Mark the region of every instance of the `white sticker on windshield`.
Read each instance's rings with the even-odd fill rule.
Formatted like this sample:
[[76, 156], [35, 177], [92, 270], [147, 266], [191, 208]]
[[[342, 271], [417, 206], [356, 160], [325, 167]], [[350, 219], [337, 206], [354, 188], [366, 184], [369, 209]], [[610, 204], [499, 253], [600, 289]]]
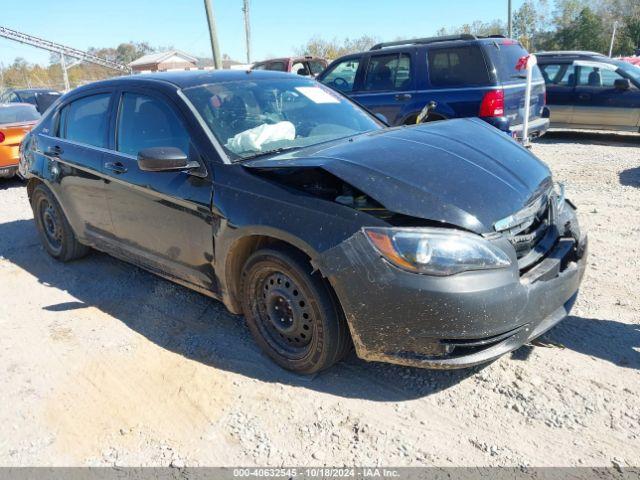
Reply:
[[318, 87], [296, 87], [294, 88], [312, 101], [317, 104], [336, 103], [340, 101], [329, 93]]

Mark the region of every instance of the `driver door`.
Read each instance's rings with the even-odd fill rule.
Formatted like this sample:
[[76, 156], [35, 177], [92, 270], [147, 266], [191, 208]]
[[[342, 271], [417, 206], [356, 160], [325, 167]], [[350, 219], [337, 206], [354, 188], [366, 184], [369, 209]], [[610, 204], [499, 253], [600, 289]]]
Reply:
[[[105, 155], [103, 168], [106, 175], [106, 196], [118, 242], [116, 252], [151, 270], [215, 292], [217, 288], [212, 262], [213, 254], [212, 219], [211, 207], [212, 183], [203, 159], [199, 156], [191, 140], [187, 124], [169, 99], [160, 94], [132, 89], [120, 92], [115, 126], [115, 147]], [[149, 147], [177, 147], [202, 165], [197, 171], [143, 171], [138, 167], [137, 152]]]

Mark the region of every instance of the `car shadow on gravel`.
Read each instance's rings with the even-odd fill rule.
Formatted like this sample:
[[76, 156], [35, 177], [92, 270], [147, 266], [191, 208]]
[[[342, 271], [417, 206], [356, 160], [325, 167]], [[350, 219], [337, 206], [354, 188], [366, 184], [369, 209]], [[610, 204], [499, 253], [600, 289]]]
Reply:
[[8, 179], [4, 178], [0, 178], [0, 190], [6, 190], [16, 188], [24, 187], [26, 184], [20, 179], [16, 177], [15, 177]]
[[94, 307], [115, 318], [161, 347], [203, 364], [266, 382], [281, 383], [348, 398], [358, 398], [376, 401], [403, 401], [427, 396], [454, 386], [481, 370], [484, 366], [461, 370], [429, 370], [403, 367], [387, 364], [361, 361], [354, 353], [331, 369], [313, 376], [300, 376], [281, 369], [267, 358], [253, 341], [241, 317], [229, 314], [222, 304], [99, 252], [93, 252], [84, 259], [65, 264], [60, 263], [48, 256], [41, 246], [32, 220], [20, 220], [0, 224], [0, 239], [9, 238], [20, 239], [19, 242], [0, 242], [0, 256], [37, 278], [40, 283], [69, 293], [75, 300], [41, 306], [43, 310], [55, 313]]
[[634, 133], [630, 133], [620, 132], [622, 133], [570, 130], [554, 130], [548, 132], [540, 138], [535, 140], [535, 143], [548, 144], [581, 143], [595, 145], [630, 147], [640, 148], [640, 135]]
[[630, 186], [640, 188], [640, 167], [635, 167], [633, 168], [627, 169], [620, 172], [619, 177], [620, 184], [624, 186]]
[[569, 316], [555, 327], [541, 337], [541, 341], [556, 346], [563, 346], [572, 350], [607, 361], [620, 367], [640, 370], [640, 324], [631, 324], [610, 320]]

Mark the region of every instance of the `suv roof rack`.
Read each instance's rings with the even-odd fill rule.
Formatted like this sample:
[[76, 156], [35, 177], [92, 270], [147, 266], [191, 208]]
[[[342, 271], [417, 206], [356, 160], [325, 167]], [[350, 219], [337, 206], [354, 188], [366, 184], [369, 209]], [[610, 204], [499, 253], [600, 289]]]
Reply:
[[435, 37], [430, 37], [396, 41], [379, 43], [371, 47], [370, 50], [377, 50], [389, 47], [406, 45], [427, 44], [441, 42], [460, 40], [475, 40], [480, 37], [470, 34], [458, 34], [456, 35], [451, 35]]

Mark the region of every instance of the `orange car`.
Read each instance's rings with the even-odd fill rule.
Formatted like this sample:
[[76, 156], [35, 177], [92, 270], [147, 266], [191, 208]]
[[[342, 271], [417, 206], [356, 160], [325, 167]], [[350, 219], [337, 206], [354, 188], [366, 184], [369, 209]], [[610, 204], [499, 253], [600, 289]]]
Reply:
[[30, 131], [40, 118], [40, 115], [33, 104], [21, 103], [12, 103], [10, 104], [0, 104], [0, 178], [4, 177], [6, 178], [14, 176], [17, 170], [19, 161], [19, 146], [26, 133]]

